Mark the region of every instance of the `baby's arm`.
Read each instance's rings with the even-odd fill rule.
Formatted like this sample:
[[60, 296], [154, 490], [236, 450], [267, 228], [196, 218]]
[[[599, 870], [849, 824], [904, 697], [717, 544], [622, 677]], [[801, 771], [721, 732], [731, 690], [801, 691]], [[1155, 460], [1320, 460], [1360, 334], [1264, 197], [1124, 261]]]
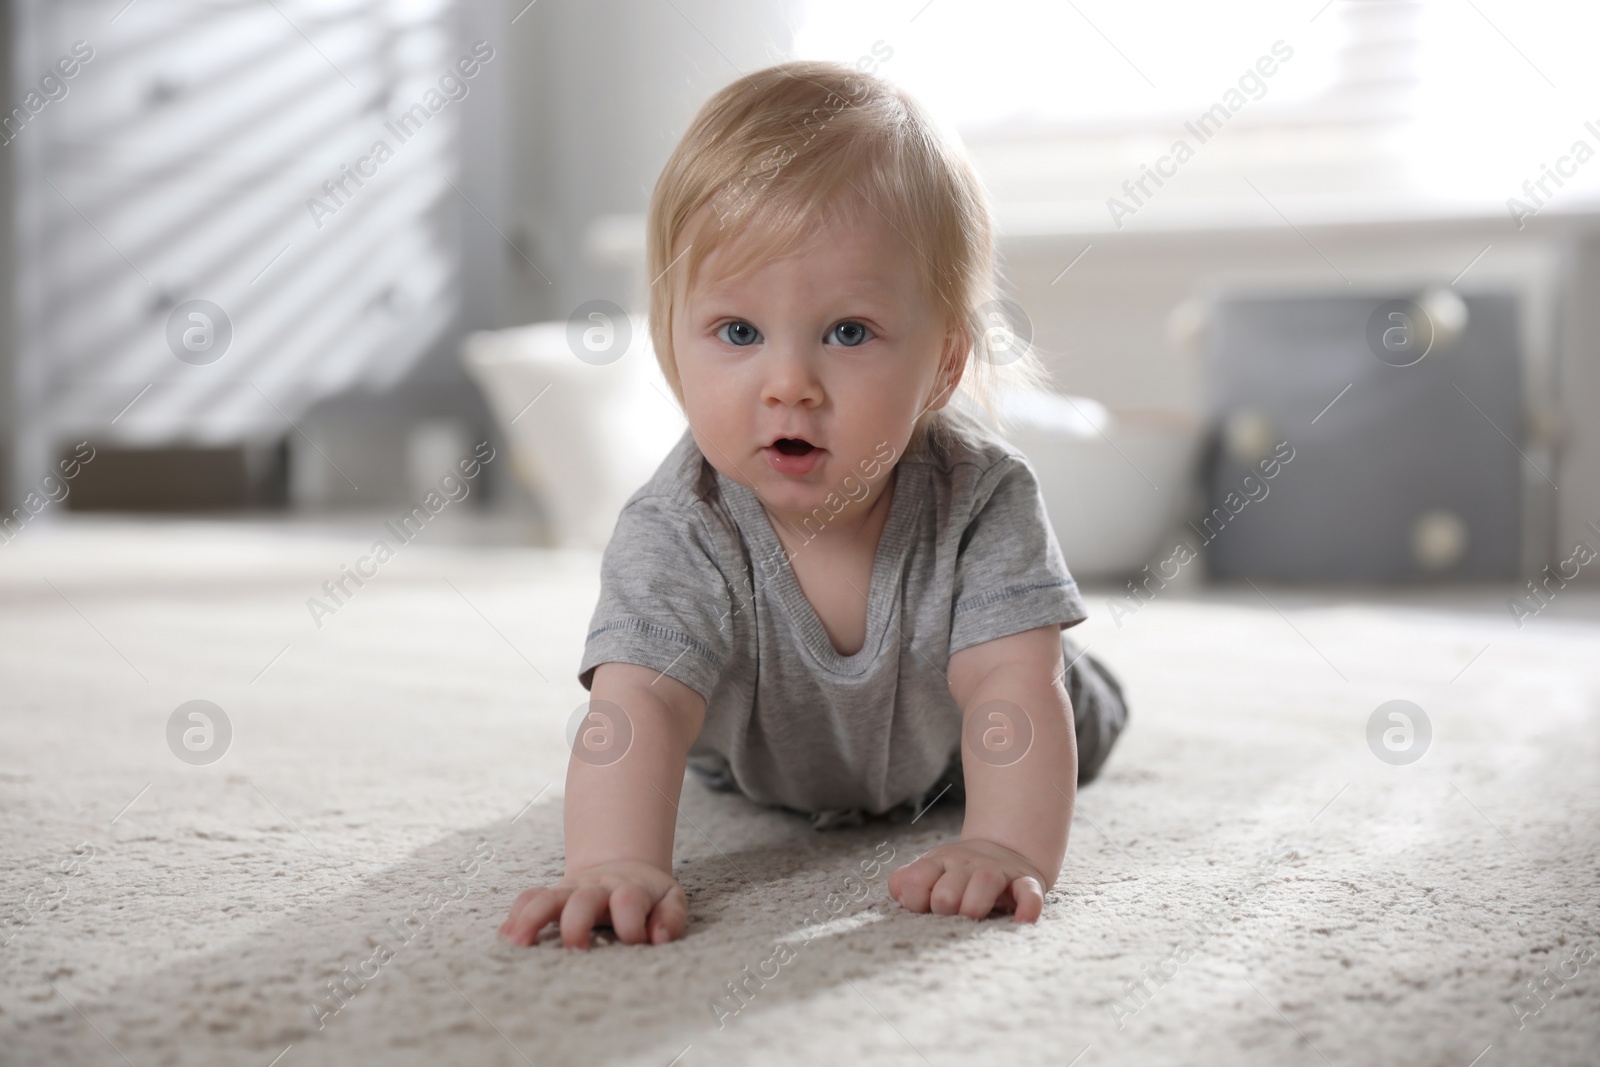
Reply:
[[631, 726], [631, 743], [622, 758], [601, 766], [584, 759], [575, 750], [568, 767], [564, 812], [566, 855], [566, 875], [552, 886], [532, 887], [518, 896], [499, 934], [513, 944], [531, 945], [545, 926], [558, 921], [564, 945], [587, 949], [592, 928], [608, 921], [623, 943], [661, 943], [681, 936], [687, 924], [687, 899], [671, 873], [677, 809], [689, 750], [702, 726], [706, 700], [678, 680], [641, 665], [613, 662], [597, 666], [591, 684], [591, 704], [603, 710], [603, 700], [622, 708]]
[[[966, 794], [966, 812], [960, 841], [936, 847], [890, 875], [890, 894], [911, 911], [984, 918], [994, 909], [1014, 910], [1017, 921], [1035, 922], [1042, 912], [1044, 895], [1056, 881], [1066, 850], [1077, 780], [1077, 752], [1071, 705], [1062, 679], [1060, 626], [1054, 624], [971, 646], [950, 656], [948, 678], [951, 691], [964, 714], [962, 761]], [[1020, 759], [1003, 747], [990, 751], [973, 750], [988, 730], [1000, 742], [1025, 730], [1031, 730], [1032, 740]]]

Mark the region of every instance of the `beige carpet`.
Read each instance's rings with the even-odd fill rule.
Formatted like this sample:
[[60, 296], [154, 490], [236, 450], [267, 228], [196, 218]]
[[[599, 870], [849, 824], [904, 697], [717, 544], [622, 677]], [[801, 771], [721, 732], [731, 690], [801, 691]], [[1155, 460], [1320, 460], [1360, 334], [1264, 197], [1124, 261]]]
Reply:
[[[861, 868], [892, 849], [898, 863], [959, 832], [959, 811], [938, 806], [918, 820], [818, 835], [800, 820], [687, 784], [676, 857], [692, 910], [687, 938], [668, 946], [511, 949], [492, 936], [517, 890], [560, 873], [564, 723], [584, 697], [572, 674], [596, 589], [596, 556], [462, 545], [431, 528], [316, 627], [305, 603], [382, 533], [377, 519], [342, 528], [74, 521], [30, 528], [0, 552], [0, 843], [4, 849], [0, 1061], [9, 1064], [672, 1064], [1441, 1064], [1591, 1064], [1600, 1060], [1600, 956], [1600, 857], [1600, 603], [1574, 589], [1518, 631], [1497, 588], [1419, 596], [1315, 595], [1270, 587], [1158, 600], [1115, 626], [1103, 606], [1079, 632], [1125, 678], [1136, 719], [1103, 780], [1083, 792], [1066, 866], [1038, 926], [905, 914]], [[1365, 737], [1373, 709], [1397, 697], [1421, 705], [1433, 726], [1430, 750], [1410, 766], [1381, 762]], [[233, 727], [227, 754], [210, 766], [182, 763], [167, 742], [168, 717], [194, 699], [214, 701]], [[808, 943], [795, 924], [841, 909]], [[741, 1002], [725, 984], [762, 972]], [[344, 972], [350, 977], [341, 1003], [326, 984]]]

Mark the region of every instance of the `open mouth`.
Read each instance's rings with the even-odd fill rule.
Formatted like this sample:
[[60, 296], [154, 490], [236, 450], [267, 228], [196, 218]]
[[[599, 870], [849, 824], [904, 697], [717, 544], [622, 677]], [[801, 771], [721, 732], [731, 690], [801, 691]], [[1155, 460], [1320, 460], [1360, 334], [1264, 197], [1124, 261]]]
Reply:
[[772, 446], [784, 455], [793, 456], [800, 456], [805, 455], [813, 450], [815, 446], [805, 440], [796, 438], [782, 438], [775, 440]]

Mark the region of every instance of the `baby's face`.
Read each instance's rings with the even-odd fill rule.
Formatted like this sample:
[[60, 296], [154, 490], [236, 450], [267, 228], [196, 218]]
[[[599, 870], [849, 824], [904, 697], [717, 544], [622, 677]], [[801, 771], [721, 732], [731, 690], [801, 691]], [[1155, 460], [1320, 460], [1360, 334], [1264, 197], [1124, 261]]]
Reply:
[[[771, 511], [797, 524], [828, 498], [874, 499], [888, 481], [884, 456], [899, 460], [920, 412], [943, 404], [949, 393], [935, 387], [948, 338], [946, 325], [918, 281], [912, 247], [868, 206], [853, 222], [824, 227], [801, 253], [769, 262], [734, 282], [719, 281], [720, 249], [707, 258], [673, 324], [673, 344], [688, 418], [701, 452], [721, 474], [752, 489]], [[862, 470], [879, 470], [869, 483]]]

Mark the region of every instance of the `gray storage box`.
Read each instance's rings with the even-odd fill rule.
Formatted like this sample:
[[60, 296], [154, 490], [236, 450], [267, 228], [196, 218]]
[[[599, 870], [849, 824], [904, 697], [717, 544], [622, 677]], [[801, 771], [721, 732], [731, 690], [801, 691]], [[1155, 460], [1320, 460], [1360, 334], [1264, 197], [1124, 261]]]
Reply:
[[[1217, 430], [1203, 466], [1205, 510], [1193, 528], [1206, 545], [1207, 568], [1215, 577], [1284, 580], [1389, 580], [1431, 577], [1514, 578], [1519, 573], [1524, 502], [1522, 441], [1525, 427], [1517, 303], [1511, 295], [1466, 296], [1459, 301], [1446, 291], [1444, 309], [1467, 312], [1458, 332], [1397, 303], [1416, 294], [1233, 299], [1217, 302], [1209, 324], [1206, 348], [1207, 399]], [[1282, 441], [1293, 453], [1269, 481], [1254, 464]], [[1425, 350], [1431, 323], [1434, 345]]]

